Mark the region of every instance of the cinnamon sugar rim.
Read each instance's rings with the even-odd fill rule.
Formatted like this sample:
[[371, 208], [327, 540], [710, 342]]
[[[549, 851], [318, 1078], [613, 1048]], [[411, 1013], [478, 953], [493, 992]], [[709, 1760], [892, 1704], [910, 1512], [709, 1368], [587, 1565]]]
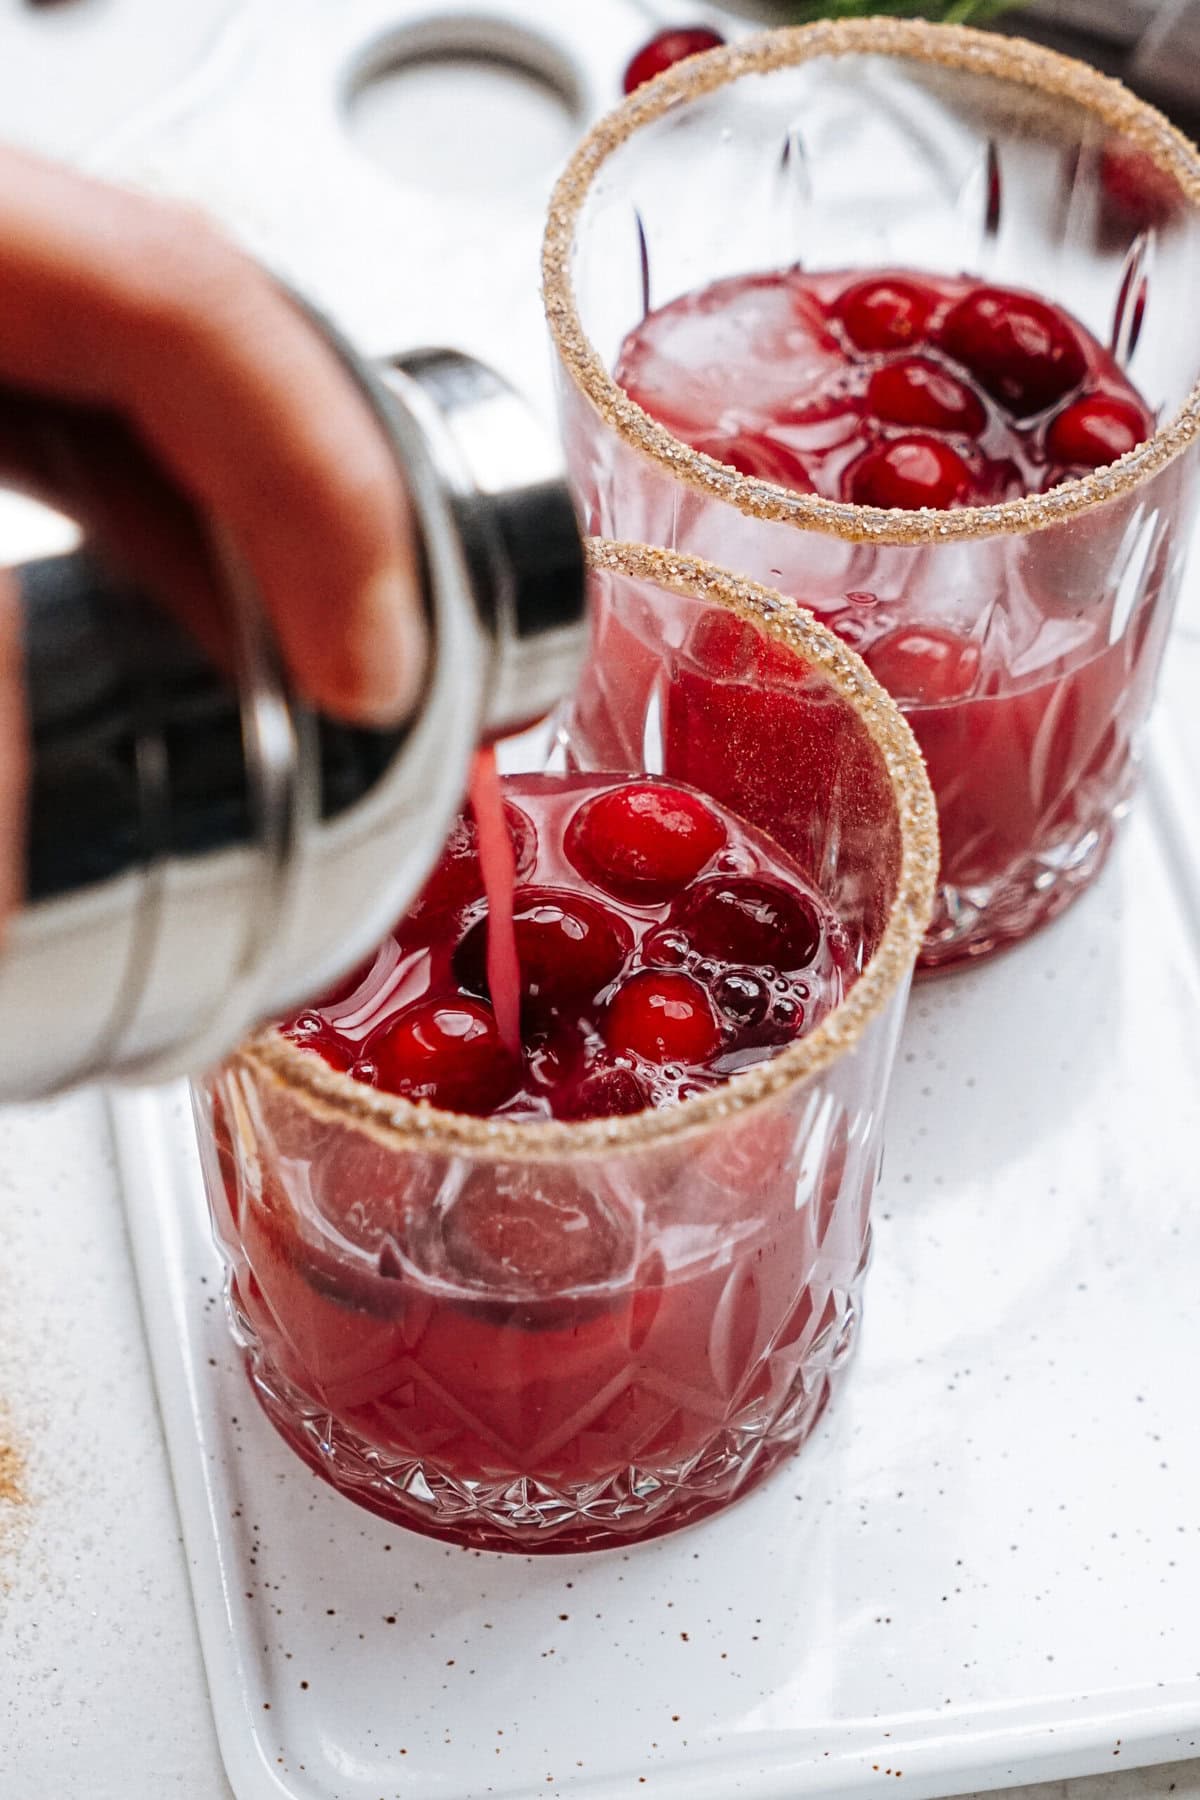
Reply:
[[543, 249], [543, 287], [547, 320], [560, 357], [573, 380], [617, 435], [679, 480], [752, 516], [814, 530], [855, 542], [914, 545], [1038, 531], [1080, 515], [1138, 486], [1187, 449], [1200, 431], [1200, 381], [1168, 424], [1114, 463], [1039, 494], [993, 505], [909, 511], [868, 507], [797, 492], [738, 472], [673, 435], [625, 392], [605, 368], [582, 325], [571, 276], [571, 259], [579, 218], [593, 182], [608, 159], [637, 132], [679, 103], [708, 94], [743, 76], [768, 73], [828, 56], [882, 54], [1005, 79], [1081, 105], [1137, 147], [1200, 209], [1200, 152], [1164, 116], [1120, 84], [1077, 61], [1020, 39], [1001, 38], [969, 28], [893, 19], [865, 19], [778, 29], [685, 60], [642, 87], [595, 126], [573, 155], [552, 196]]
[[272, 1028], [250, 1040], [233, 1058], [259, 1078], [303, 1094], [311, 1113], [324, 1122], [343, 1125], [352, 1118], [383, 1146], [395, 1150], [465, 1153], [482, 1160], [544, 1160], [611, 1153], [657, 1144], [742, 1113], [823, 1070], [853, 1048], [911, 970], [931, 917], [939, 862], [935, 802], [917, 744], [899, 709], [853, 651], [795, 602], [698, 559], [638, 545], [589, 540], [586, 555], [591, 570], [651, 581], [668, 592], [723, 605], [822, 670], [832, 687], [850, 703], [881, 754], [895, 797], [902, 844], [897, 886], [880, 943], [844, 1000], [810, 1034], [773, 1058], [733, 1076], [718, 1087], [686, 1101], [618, 1118], [576, 1122], [490, 1119], [450, 1112], [390, 1095], [356, 1082]]

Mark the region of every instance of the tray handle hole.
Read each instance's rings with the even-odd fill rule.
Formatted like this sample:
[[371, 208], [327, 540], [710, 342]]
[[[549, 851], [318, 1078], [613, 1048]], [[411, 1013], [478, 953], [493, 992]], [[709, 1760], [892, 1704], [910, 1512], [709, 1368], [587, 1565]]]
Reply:
[[344, 86], [344, 104], [350, 136], [360, 150], [401, 187], [433, 193], [490, 197], [521, 192], [561, 163], [581, 128], [584, 112], [580, 83], [568, 60], [551, 44], [520, 26], [500, 20], [465, 16], [424, 21], [381, 36], [359, 56]]

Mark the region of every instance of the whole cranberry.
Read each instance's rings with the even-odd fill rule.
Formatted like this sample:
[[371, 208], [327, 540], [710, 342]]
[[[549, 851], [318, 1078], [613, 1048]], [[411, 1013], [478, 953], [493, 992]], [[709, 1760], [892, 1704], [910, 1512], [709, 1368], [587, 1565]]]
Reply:
[[980, 666], [980, 650], [974, 642], [937, 626], [899, 627], [865, 651], [865, 659], [880, 683], [901, 703], [935, 705], [962, 699], [975, 690]]
[[633, 1070], [613, 1064], [593, 1067], [578, 1083], [559, 1092], [555, 1099], [555, 1116], [563, 1119], [581, 1121], [585, 1119], [628, 1116], [645, 1109], [650, 1104], [646, 1092]]
[[[416, 918], [442, 911], [455, 910], [483, 897], [484, 879], [479, 858], [477, 826], [471, 812], [463, 812], [456, 820], [439, 861], [409, 912], [409, 918]], [[504, 814], [514, 854], [516, 880], [525, 879], [534, 866], [537, 848], [536, 832], [532, 821], [521, 808], [506, 800], [504, 804]]]
[[623, 82], [624, 91], [627, 96], [677, 63], [689, 57], [723, 46], [726, 40], [716, 31], [706, 27], [698, 26], [689, 28], [673, 28], [664, 30], [649, 40], [627, 65]]
[[835, 310], [850, 341], [860, 350], [871, 352], [909, 348], [924, 340], [929, 319], [937, 304], [937, 294], [916, 281], [900, 276], [884, 276], [865, 280], [844, 291], [837, 301]]
[[815, 492], [814, 485], [805, 462], [799, 453], [786, 443], [768, 433], [744, 431], [732, 436], [708, 436], [695, 440], [693, 447], [749, 477], [782, 486], [800, 493]]
[[1046, 449], [1055, 462], [1067, 466], [1098, 467], [1111, 463], [1132, 449], [1151, 434], [1152, 424], [1141, 408], [1134, 402], [1103, 394], [1084, 394], [1068, 404], [1051, 422], [1047, 432]]
[[447, 1259], [458, 1278], [496, 1294], [549, 1294], [594, 1285], [615, 1277], [629, 1263], [635, 1245], [634, 1221], [609, 1200], [591, 1192], [570, 1174], [532, 1165], [525, 1169], [480, 1170], [466, 1181], [440, 1219], [440, 1235]]
[[[518, 891], [514, 903], [514, 927], [521, 979], [523, 1017], [529, 1023], [539, 1023], [558, 1010], [585, 1010], [617, 975], [632, 944], [632, 934], [624, 921], [614, 912], [575, 890], [532, 887]], [[470, 993], [486, 994], [487, 917], [479, 919], [465, 935], [452, 961], [456, 978]]]
[[972, 484], [971, 471], [959, 453], [943, 440], [922, 434], [913, 434], [881, 443], [851, 463], [843, 478], [847, 498], [858, 504], [891, 509], [950, 508], [968, 498]]
[[627, 978], [617, 990], [609, 1004], [604, 1025], [605, 1042], [612, 1055], [635, 1055], [658, 1065], [676, 1062], [699, 1064], [706, 1062], [721, 1045], [721, 1030], [709, 995], [701, 984], [685, 973], [646, 969]]
[[958, 433], [974, 438], [983, 432], [987, 423], [987, 409], [977, 393], [940, 364], [924, 357], [910, 357], [886, 363], [873, 373], [867, 389], [867, 403], [878, 422]]
[[797, 971], [812, 964], [821, 943], [821, 926], [808, 902], [777, 883], [755, 877], [714, 877], [696, 884], [683, 899], [675, 920], [701, 956], [751, 969], [772, 968]]
[[572, 817], [565, 835], [566, 854], [577, 870], [594, 884], [627, 901], [652, 904], [669, 898], [694, 879], [728, 841], [725, 827], [699, 796], [662, 782], [643, 781], [613, 788], [586, 801]]
[[983, 388], [1019, 418], [1039, 413], [1063, 398], [1084, 379], [1087, 365], [1084, 349], [1071, 323], [1058, 308], [1032, 295], [1020, 291], [981, 285], [961, 299], [945, 318], [941, 335], [942, 348], [973, 374]]
[[492, 1009], [476, 1000], [458, 998], [420, 1003], [404, 1013], [371, 1042], [370, 1055], [376, 1067], [380, 1086], [389, 1092], [451, 1110], [487, 1116], [509, 1097], [514, 1088], [519, 1068], [504, 1048]]

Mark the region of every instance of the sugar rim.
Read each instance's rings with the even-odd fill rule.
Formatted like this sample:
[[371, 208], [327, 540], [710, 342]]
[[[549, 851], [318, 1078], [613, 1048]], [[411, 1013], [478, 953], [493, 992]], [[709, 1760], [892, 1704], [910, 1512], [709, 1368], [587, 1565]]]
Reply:
[[845, 1000], [811, 1034], [769, 1061], [737, 1074], [717, 1088], [676, 1105], [617, 1118], [577, 1122], [488, 1119], [454, 1113], [382, 1093], [356, 1082], [272, 1028], [251, 1039], [232, 1059], [260, 1079], [302, 1092], [313, 1114], [329, 1123], [357, 1122], [388, 1149], [466, 1154], [485, 1160], [543, 1160], [613, 1153], [658, 1144], [739, 1114], [822, 1071], [853, 1047], [911, 970], [931, 917], [940, 862], [934, 797], [915, 738], [898, 708], [854, 652], [797, 603], [701, 560], [639, 545], [589, 540], [586, 553], [590, 569], [653, 582], [666, 591], [723, 605], [820, 668], [859, 716], [883, 758], [896, 801], [902, 844], [897, 886], [881, 941]]
[[619, 436], [679, 480], [754, 517], [824, 532], [847, 541], [915, 545], [1038, 531], [1074, 518], [1135, 488], [1186, 450], [1200, 431], [1200, 380], [1172, 420], [1118, 461], [1048, 491], [988, 506], [907, 511], [869, 507], [808, 495], [750, 477], [692, 448], [651, 417], [612, 379], [584, 331], [572, 283], [571, 259], [579, 217], [594, 180], [607, 159], [642, 128], [684, 101], [697, 98], [746, 75], [763, 74], [825, 56], [884, 54], [1007, 79], [1077, 103], [1132, 142], [1177, 183], [1186, 200], [1200, 210], [1200, 151], [1161, 114], [1120, 84], [1073, 59], [1017, 38], [1003, 38], [964, 27], [885, 18], [821, 23], [772, 31], [682, 61], [638, 90], [594, 127], [576, 151], [552, 194], [543, 248], [543, 291], [547, 320], [560, 357], [575, 384]]

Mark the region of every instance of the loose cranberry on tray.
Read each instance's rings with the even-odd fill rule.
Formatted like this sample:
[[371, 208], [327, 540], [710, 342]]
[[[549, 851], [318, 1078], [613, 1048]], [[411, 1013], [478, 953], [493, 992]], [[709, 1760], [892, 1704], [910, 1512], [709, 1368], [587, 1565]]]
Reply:
[[719, 33], [708, 27], [696, 26], [684, 28], [668, 28], [650, 39], [632, 58], [625, 72], [623, 83], [625, 95], [629, 94], [684, 59], [722, 46], [726, 40]]

